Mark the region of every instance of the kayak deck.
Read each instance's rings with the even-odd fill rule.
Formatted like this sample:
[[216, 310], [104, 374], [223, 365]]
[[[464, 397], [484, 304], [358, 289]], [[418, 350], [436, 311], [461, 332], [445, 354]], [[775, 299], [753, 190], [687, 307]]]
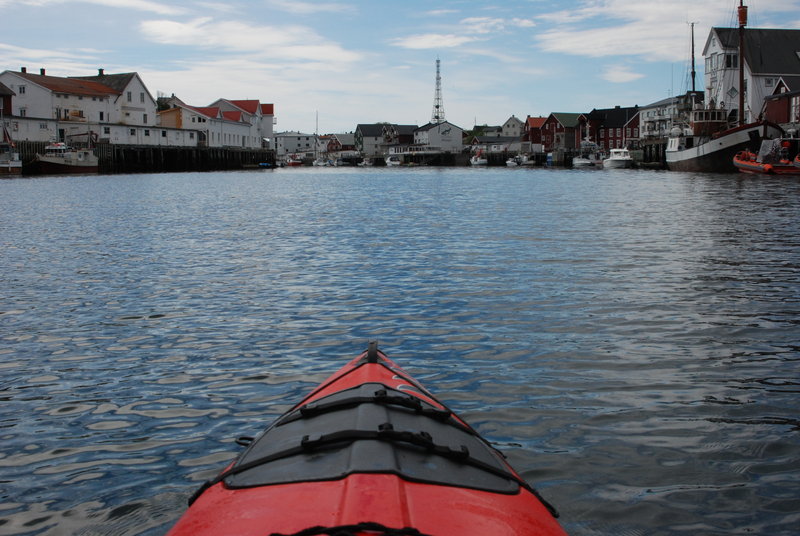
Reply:
[[419, 532], [376, 532], [385, 534], [488, 535], [565, 535], [554, 518], [554, 510], [507, 464], [503, 456], [372, 344], [369, 350], [346, 365], [255, 439], [240, 457], [194, 495], [190, 508], [170, 532], [170, 536], [217, 534], [325, 534], [329, 532], [301, 532], [312, 527], [354, 526], [352, 534], [365, 534], [364, 521], [395, 530], [413, 529]]

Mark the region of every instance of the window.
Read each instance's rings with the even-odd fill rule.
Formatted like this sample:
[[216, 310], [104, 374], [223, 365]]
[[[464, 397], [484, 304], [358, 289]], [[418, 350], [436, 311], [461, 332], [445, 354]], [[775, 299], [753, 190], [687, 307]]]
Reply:
[[135, 136], [136, 134], [136, 129], [132, 129], [134, 128], [130, 129], [130, 134], [131, 136]]
[[130, 91], [128, 91], [126, 97], [127, 95], [127, 102], [132, 102], [132, 92]]
[[633, 136], [634, 138], [638, 138], [639, 136], [639, 128], [634, 128], [633, 131]]
[[167, 132], [166, 130], [162, 130], [161, 133], [162, 137], [166, 137], [167, 136]]
[[25, 94], [26, 90], [26, 86], [24, 85], [19, 85], [17, 89], [17, 93], [20, 95]]
[[48, 128], [47, 123], [40, 123], [39, 126], [40, 129], [43, 130], [47, 130]]
[[725, 67], [728, 68], [734, 68], [738, 67], [738, 54], [726, 54], [725, 57]]
[[765, 86], [768, 87], [772, 87], [774, 84], [774, 82], [772, 78], [765, 78]]
[[626, 137], [631, 137], [631, 128], [627, 127], [629, 128], [626, 128]]
[[622, 130], [621, 128], [617, 128], [616, 131], [616, 135], [617, 137], [621, 137], [622, 135]]
[[193, 116], [191, 119], [191, 122], [194, 123], [196, 122], [196, 117]]
[[599, 132], [599, 135], [601, 139], [604, 139], [605, 137], [605, 129], [601, 128]]
[[101, 111], [99, 113], [99, 120], [102, 121], [104, 120], [104, 113], [105, 112]]
[[148, 120], [147, 114], [143, 114], [143, 123], [146, 124], [147, 124]]
[[106, 126], [104, 127], [103, 128], [103, 134], [106, 135], [110, 135], [110, 127]]
[[800, 96], [795, 96], [791, 98], [790, 105], [790, 120], [794, 122], [800, 121]]
[[140, 94], [140, 102], [143, 103], [145, 102], [145, 94], [146, 93], [142, 92]]
[[24, 108], [20, 108], [19, 111], [19, 115], [22, 117], [26, 117], [27, 115], [27, 110]]
[[189, 137], [192, 141], [194, 138], [194, 132], [190, 132], [189, 135]]

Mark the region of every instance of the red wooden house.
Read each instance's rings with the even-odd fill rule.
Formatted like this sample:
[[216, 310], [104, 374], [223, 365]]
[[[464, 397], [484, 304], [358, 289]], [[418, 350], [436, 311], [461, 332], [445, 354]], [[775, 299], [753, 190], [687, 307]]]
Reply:
[[800, 123], [800, 77], [782, 77], [779, 81], [772, 95], [765, 98], [764, 119], [777, 124], [796, 124]]
[[[640, 132], [639, 123], [639, 113], [638, 106], [624, 108], [618, 106], [608, 109], [593, 109], [586, 117], [589, 138], [596, 143], [606, 152], [613, 148], [624, 148], [635, 149], [639, 147]], [[584, 126], [583, 133], [584, 138], [587, 133]]]
[[542, 135], [542, 142], [545, 152], [549, 152], [561, 149], [574, 149], [580, 146], [581, 133], [580, 132], [580, 119], [583, 114], [577, 113], [551, 113], [547, 118], [541, 127]]

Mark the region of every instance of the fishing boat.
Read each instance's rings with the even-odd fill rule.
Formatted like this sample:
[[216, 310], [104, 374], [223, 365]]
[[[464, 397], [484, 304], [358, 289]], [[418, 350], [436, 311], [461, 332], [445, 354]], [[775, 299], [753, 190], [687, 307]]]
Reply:
[[[737, 153], [733, 159], [734, 166], [741, 172], [755, 174], [800, 175], [800, 157], [797, 138], [763, 140], [759, 153], [755, 153], [747, 150]], [[791, 155], [796, 155], [793, 160]]]
[[778, 125], [763, 121], [744, 123], [745, 112], [744, 93], [741, 88], [745, 87], [744, 76], [744, 33], [747, 22], [747, 8], [741, 0], [738, 8], [739, 36], [738, 54], [739, 62], [739, 101], [736, 113], [737, 126], [731, 126], [730, 120], [731, 114], [722, 103], [717, 107], [712, 99], [706, 107], [696, 107], [689, 112], [688, 124], [674, 127], [669, 136], [665, 153], [665, 158], [668, 169], [676, 171], [703, 172], [735, 172], [737, 168], [733, 165], [733, 158], [737, 153], [747, 150], [755, 151], [762, 140], [779, 137], [784, 133]]
[[3, 135], [0, 144], [0, 175], [16, 175], [22, 173], [22, 163], [19, 154], [16, 150], [16, 145], [4, 124], [2, 128]]
[[302, 160], [295, 154], [291, 154], [285, 159], [284, 164], [287, 167], [299, 167], [303, 165]]
[[633, 167], [633, 160], [628, 149], [624, 148], [616, 148], [609, 151], [608, 157], [603, 160], [603, 168], [616, 169], [629, 168]]
[[602, 167], [603, 165], [604, 156], [598, 144], [592, 141], [588, 137], [581, 141], [581, 142], [578, 156], [573, 157], [572, 162], [572, 166], [576, 168], [589, 167]]
[[239, 438], [248, 448], [219, 474], [201, 486], [190, 500], [190, 506], [167, 536], [207, 536], [225, 534], [241, 536], [335, 535], [500, 536], [567, 536], [556, 519], [556, 511], [508, 464], [505, 457], [373, 344], [369, 348], [333, 374], [256, 438]]
[[44, 154], [36, 153], [32, 166], [34, 173], [53, 174], [80, 173], [97, 173], [99, 168], [99, 160], [91, 148], [74, 148], [62, 142], [56, 142], [45, 145]]

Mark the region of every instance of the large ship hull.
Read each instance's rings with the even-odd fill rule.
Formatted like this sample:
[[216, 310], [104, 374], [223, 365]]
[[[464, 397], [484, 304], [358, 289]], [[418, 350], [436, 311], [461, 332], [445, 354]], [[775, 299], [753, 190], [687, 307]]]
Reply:
[[43, 159], [35, 162], [34, 165], [34, 172], [41, 174], [75, 174], [98, 173], [98, 164], [69, 164], [62, 162], [54, 162]]
[[666, 153], [666, 161], [668, 169], [674, 171], [701, 172], [738, 172], [733, 163], [733, 158], [738, 152], [749, 149], [757, 151], [762, 139], [781, 137], [782, 129], [776, 125], [764, 122], [746, 125], [733, 129], [725, 131], [718, 136], [696, 146], [679, 150], [670, 150], [671, 138]]

